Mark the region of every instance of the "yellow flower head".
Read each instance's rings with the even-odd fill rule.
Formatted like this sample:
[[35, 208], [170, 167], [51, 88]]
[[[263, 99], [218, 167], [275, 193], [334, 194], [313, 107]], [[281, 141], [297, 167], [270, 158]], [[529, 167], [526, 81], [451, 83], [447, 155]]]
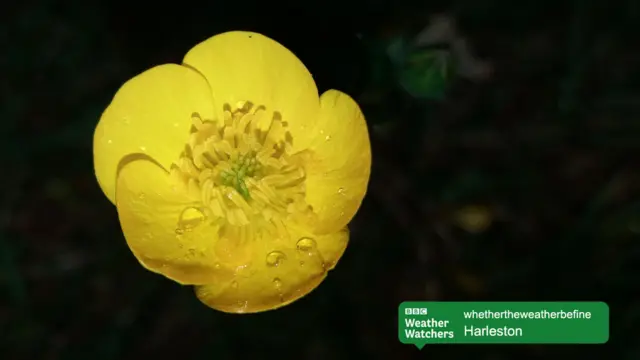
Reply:
[[196, 285], [196, 296], [208, 306], [225, 312], [242, 313], [265, 311], [286, 305], [307, 294], [320, 284], [342, 255], [348, 243], [347, 225], [358, 210], [366, 192], [371, 166], [370, 142], [363, 114], [352, 97], [332, 89], [319, 96], [313, 77], [295, 55], [278, 43], [260, 34], [248, 32], [228, 32], [213, 37], [197, 45], [188, 52], [181, 65], [167, 64], [155, 67], [131, 79], [121, 87], [101, 117], [94, 134], [94, 161], [96, 177], [107, 198], [116, 205], [123, 233], [132, 252], [144, 267], [184, 285]]

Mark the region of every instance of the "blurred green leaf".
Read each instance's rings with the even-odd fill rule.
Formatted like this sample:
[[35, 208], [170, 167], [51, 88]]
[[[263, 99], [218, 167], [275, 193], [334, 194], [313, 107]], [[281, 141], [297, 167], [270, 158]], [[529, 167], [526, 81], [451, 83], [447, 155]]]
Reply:
[[447, 50], [437, 50], [427, 49], [425, 50], [417, 50], [410, 52], [403, 67], [398, 71], [398, 81], [407, 93], [416, 98], [442, 100], [445, 96], [451, 80], [453, 76], [453, 69], [451, 57], [451, 53]]
[[427, 99], [442, 100], [445, 96], [454, 73], [454, 69], [451, 52], [445, 49], [417, 47], [413, 45], [404, 37], [398, 36], [389, 41], [386, 49], [387, 55], [394, 68], [395, 80], [406, 93], [415, 98], [422, 99]]

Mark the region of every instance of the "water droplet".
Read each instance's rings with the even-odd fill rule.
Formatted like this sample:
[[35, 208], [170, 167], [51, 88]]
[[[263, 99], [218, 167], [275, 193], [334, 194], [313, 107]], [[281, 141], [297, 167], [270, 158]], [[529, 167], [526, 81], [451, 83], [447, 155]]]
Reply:
[[[298, 251], [302, 253], [306, 256], [311, 256], [314, 254], [316, 246], [316, 242], [312, 238], [306, 237], [302, 237], [297, 243], [297, 247]], [[305, 265], [305, 261], [304, 260], [300, 260], [300, 266], [304, 266]]]
[[328, 135], [326, 136], [325, 137], [325, 141], [330, 141], [332, 137], [330, 136], [332, 135]]
[[338, 193], [342, 195], [345, 195], [345, 191], [346, 192], [344, 188], [340, 187], [338, 190]]
[[286, 255], [283, 253], [279, 251], [272, 251], [267, 255], [266, 259], [267, 265], [272, 267], [276, 267], [284, 260], [286, 260]]
[[184, 246], [182, 243], [178, 243], [178, 247], [182, 249]]
[[311, 238], [307, 237], [303, 237], [297, 241], [297, 249], [300, 251], [307, 252], [311, 252], [315, 250], [316, 244], [315, 240]]
[[245, 312], [243, 311], [248, 305], [248, 301], [243, 301], [239, 300], [237, 303], [237, 307], [241, 309], [240, 310], [239, 312]]
[[111, 144], [114, 142], [111, 140], [107, 140], [107, 144]]
[[221, 268], [221, 267], [220, 263], [215, 263], [214, 266], [215, 269], [217, 270]]
[[285, 302], [284, 295], [282, 292], [282, 280], [277, 277], [273, 279], [273, 283], [275, 288], [278, 293], [280, 302]]
[[234, 281], [231, 282], [231, 286], [233, 289], [237, 289], [238, 287], [238, 282], [234, 280]]
[[145, 193], [140, 193], [139, 192], [138, 197], [140, 200], [144, 200], [146, 196]]
[[194, 248], [189, 248], [188, 250], [190, 254], [190, 255], [194, 256], [196, 252], [196, 249]]
[[144, 152], [146, 152], [147, 148], [144, 146], [140, 146], [139, 149]]
[[177, 235], [181, 235], [184, 234], [184, 229], [180, 228], [176, 228], [175, 232]]
[[178, 223], [179, 227], [184, 231], [190, 231], [194, 228], [202, 223], [205, 218], [205, 214], [200, 209], [193, 207], [189, 207], [184, 209], [179, 218]]

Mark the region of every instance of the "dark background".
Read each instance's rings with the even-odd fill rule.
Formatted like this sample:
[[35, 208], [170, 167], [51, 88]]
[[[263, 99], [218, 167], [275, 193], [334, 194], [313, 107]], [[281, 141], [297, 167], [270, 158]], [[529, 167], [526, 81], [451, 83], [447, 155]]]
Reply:
[[[267, 2], [154, 2], [145, 6], [131, 2], [28, 1], [6, 4], [0, 16], [1, 124], [0, 355], [3, 359], [354, 359], [467, 358], [479, 359], [590, 358], [639, 359], [640, 305], [637, 300], [640, 251], [640, 114], [638, 30], [640, 1], [425, 1], [418, 3], [395, 1], [334, 0], [287, 5]], [[143, 269], [128, 250], [118, 224], [116, 210], [101, 192], [93, 174], [91, 141], [95, 124], [116, 90], [131, 77], [159, 63], [178, 62], [193, 45], [217, 33], [236, 29], [257, 31], [275, 39], [296, 53], [315, 76], [320, 91], [335, 87], [358, 99], [369, 122], [373, 153], [373, 168], [369, 191], [352, 225], [352, 241], [340, 263], [321, 286], [304, 298], [280, 310], [254, 315], [226, 315], [203, 306], [191, 291]], [[397, 339], [397, 306], [403, 300], [604, 300], [611, 304], [611, 342], [602, 346], [426, 346], [422, 351]], [[452, 77], [444, 98], [417, 99], [401, 89], [379, 44], [401, 36], [410, 38], [427, 25], [432, 14], [445, 12], [454, 17], [476, 56], [492, 65], [492, 76], [481, 81]], [[466, 213], [484, 220], [486, 227], [473, 226]]]

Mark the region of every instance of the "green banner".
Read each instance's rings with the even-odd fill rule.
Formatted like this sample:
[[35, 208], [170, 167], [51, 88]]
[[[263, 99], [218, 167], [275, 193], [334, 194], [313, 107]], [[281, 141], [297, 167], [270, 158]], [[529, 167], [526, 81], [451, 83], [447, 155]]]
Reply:
[[603, 302], [412, 302], [402, 302], [399, 307], [399, 340], [405, 344], [414, 344], [420, 349], [429, 344], [542, 344], [602, 344], [607, 342], [609, 337], [609, 306]]

